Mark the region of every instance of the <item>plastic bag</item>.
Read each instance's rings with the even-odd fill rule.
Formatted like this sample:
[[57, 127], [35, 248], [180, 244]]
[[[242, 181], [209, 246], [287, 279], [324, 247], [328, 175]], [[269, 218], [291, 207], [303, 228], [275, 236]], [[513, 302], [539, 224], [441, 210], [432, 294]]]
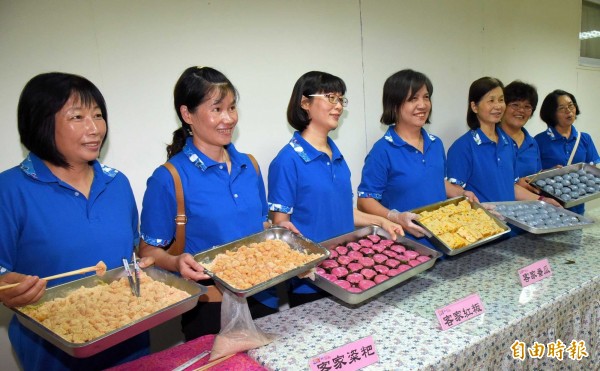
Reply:
[[221, 330], [215, 339], [211, 353], [210, 360], [221, 358], [228, 355], [253, 349], [271, 343], [277, 335], [264, 333], [254, 322], [251, 316], [246, 298], [239, 297], [226, 289], [222, 289], [223, 293], [223, 298], [221, 306]]

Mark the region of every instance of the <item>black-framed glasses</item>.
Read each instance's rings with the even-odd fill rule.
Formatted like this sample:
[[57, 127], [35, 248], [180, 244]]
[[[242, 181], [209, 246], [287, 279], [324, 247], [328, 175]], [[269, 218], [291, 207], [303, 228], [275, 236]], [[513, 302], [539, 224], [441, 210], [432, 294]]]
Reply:
[[337, 104], [338, 102], [344, 107], [346, 107], [348, 103], [348, 99], [345, 97], [339, 97], [333, 94], [329, 93], [330, 94], [311, 94], [308, 96], [313, 97], [318, 96], [326, 98], [331, 104]]
[[570, 102], [572, 103], [570, 103], [566, 105], [562, 105], [557, 107], [557, 111], [563, 113], [572, 112], [570, 111], [575, 111], [576, 107], [574, 103]]
[[523, 111], [531, 113], [533, 109], [533, 108], [531, 105], [527, 104], [522, 104], [513, 102], [513, 103], [508, 104], [508, 107], [515, 111]]

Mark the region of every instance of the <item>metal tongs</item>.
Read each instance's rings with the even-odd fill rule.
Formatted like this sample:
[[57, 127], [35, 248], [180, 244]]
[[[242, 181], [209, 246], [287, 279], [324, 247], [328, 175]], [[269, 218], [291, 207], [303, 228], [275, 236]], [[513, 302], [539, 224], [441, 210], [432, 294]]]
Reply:
[[134, 266], [135, 276], [132, 272], [130, 268], [129, 263], [126, 258], [122, 258], [124, 268], [127, 275], [131, 290], [133, 295], [140, 297], [141, 293], [140, 288], [141, 273], [136, 257], [135, 252], [133, 252], [132, 261]]

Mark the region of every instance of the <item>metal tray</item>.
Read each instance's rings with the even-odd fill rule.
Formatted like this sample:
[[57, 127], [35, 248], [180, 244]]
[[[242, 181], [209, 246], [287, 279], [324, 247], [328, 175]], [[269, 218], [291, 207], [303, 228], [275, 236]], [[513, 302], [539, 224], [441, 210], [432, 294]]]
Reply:
[[276, 277], [247, 289], [238, 289], [231, 286], [209, 270], [204, 270], [213, 280], [240, 297], [247, 297], [255, 294], [275, 285], [307, 271], [316, 266], [322, 261], [329, 257], [329, 251], [318, 244], [285, 228], [279, 227], [272, 227], [263, 231], [223, 245], [215, 247], [195, 255], [194, 259], [201, 264], [211, 263], [218, 254], [223, 253], [228, 250], [235, 251], [239, 247], [253, 243], [258, 243], [270, 240], [281, 240], [289, 244], [291, 248], [307, 254], [309, 253], [322, 254], [322, 256], [304, 265], [284, 273]]
[[[428, 240], [434, 245], [444, 252], [446, 255], [453, 256], [490, 242], [511, 231], [510, 227], [505, 223], [492, 214], [479, 204], [468, 201], [473, 209], [483, 209], [486, 214], [492, 218], [492, 219], [503, 232], [490, 236], [458, 249], [453, 249], [446, 244], [434, 234], [425, 226], [417, 220], [414, 222], [429, 232]], [[419, 208], [411, 210], [411, 212], [418, 214], [424, 211], [430, 211], [437, 210], [438, 208], [452, 204], [456, 205], [463, 200], [468, 200], [466, 197], [462, 196], [449, 199]]]
[[[207, 291], [206, 287], [192, 281], [188, 281], [170, 272], [154, 267], [149, 267], [142, 270], [151, 278], [186, 292], [192, 296], [147, 316], [141, 318], [127, 325], [112, 331], [102, 336], [84, 343], [73, 343], [66, 340], [17, 308], [10, 308], [15, 312], [20, 323], [44, 339], [73, 357], [80, 358], [90, 357], [130, 338], [167, 321], [195, 307], [198, 302], [198, 297]], [[65, 297], [70, 292], [81, 287], [96, 287], [100, 281], [108, 284], [126, 276], [123, 267], [108, 270], [102, 277], [96, 276], [90, 276], [63, 284], [47, 289], [44, 295], [37, 305], [56, 298]]]
[[[400, 236], [395, 240], [399, 243], [417, 252], [422, 255], [430, 255], [431, 259], [398, 275], [359, 293], [353, 293], [317, 274], [313, 283], [317, 286], [343, 301], [349, 304], [357, 304], [362, 302], [432, 267], [436, 261], [442, 254], [430, 248], [404, 237]], [[391, 239], [390, 235], [383, 229], [377, 226], [367, 226], [349, 233], [328, 240], [321, 243], [326, 249], [333, 248], [339, 245], [358, 240], [368, 235], [374, 234], [387, 239]]]
[[598, 192], [581, 197], [575, 200], [565, 201], [560, 198], [560, 197], [545, 191], [534, 183], [535, 181], [550, 178], [559, 175], [561, 176], [574, 171], [583, 170], [597, 177], [600, 177], [600, 169], [593, 165], [585, 163], [578, 163], [556, 169], [548, 170], [532, 176], [530, 177], [535, 179], [530, 185], [540, 190], [541, 194], [546, 197], [550, 197], [558, 201], [563, 207], [568, 208], [579, 205], [600, 197], [600, 192]]
[[560, 208], [542, 201], [532, 200], [534, 201], [523, 201], [501, 202], [492, 202], [488, 203], [496, 206], [501, 205], [535, 204], [544, 205], [544, 206], [553, 208], [568, 215], [573, 216], [579, 219], [579, 223], [575, 225], [556, 227], [547, 227], [541, 228], [533, 227], [513, 217], [505, 215], [502, 212], [498, 211], [504, 218], [509, 223], [524, 230], [534, 234], [541, 234], [559, 232], [584, 228], [590, 226], [594, 223], [594, 220], [568, 210]]

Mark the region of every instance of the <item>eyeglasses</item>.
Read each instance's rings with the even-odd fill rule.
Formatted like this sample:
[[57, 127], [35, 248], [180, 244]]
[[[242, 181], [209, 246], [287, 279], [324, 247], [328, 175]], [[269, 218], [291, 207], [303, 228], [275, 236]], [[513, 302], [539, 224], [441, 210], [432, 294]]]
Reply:
[[345, 97], [339, 97], [333, 94], [311, 94], [310, 97], [313, 97], [318, 96], [327, 98], [328, 102], [332, 104], [337, 104], [338, 102], [344, 107], [346, 107], [348, 103], [348, 99]]
[[558, 106], [557, 111], [562, 113], [566, 113], [572, 111], [573, 111], [577, 108], [576, 107], [573, 103], [569, 103], [569, 104], [561, 106]]
[[519, 111], [532, 112], [533, 108], [532, 106], [528, 104], [511, 103], [507, 105], [513, 110], [515, 111]]

